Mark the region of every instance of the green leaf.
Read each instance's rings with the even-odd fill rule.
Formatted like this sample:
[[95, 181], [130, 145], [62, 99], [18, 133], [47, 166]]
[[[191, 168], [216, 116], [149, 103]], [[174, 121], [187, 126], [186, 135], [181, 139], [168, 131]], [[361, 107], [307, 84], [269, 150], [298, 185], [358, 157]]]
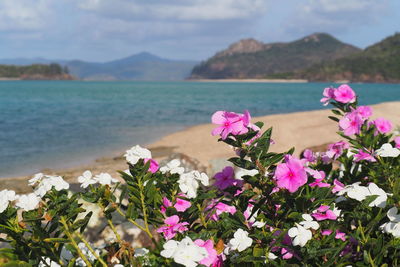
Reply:
[[339, 122], [339, 119], [336, 117], [332, 116], [328, 116], [328, 118], [336, 122]]

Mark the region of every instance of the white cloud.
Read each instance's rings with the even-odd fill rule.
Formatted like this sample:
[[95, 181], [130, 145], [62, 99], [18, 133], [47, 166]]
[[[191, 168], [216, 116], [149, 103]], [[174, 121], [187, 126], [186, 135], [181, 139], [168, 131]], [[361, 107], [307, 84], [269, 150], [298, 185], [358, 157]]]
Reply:
[[287, 31], [292, 33], [296, 32], [302, 34], [309, 34], [310, 32], [327, 31], [333, 33], [340, 33], [348, 31], [352, 31], [362, 25], [376, 23], [380, 17], [384, 15], [388, 8], [389, 0], [382, 0], [378, 1], [374, 0], [307, 0], [306, 3], [299, 6], [288, 20], [286, 24]]
[[0, 0], [0, 31], [29, 31], [36, 30], [40, 29], [46, 25], [46, 19], [50, 13], [50, 0], [38, 0], [34, 1], [30, 0]]
[[83, 9], [89, 11], [108, 17], [117, 17], [121, 19], [132, 20], [144, 20], [148, 19], [157, 20], [176, 20], [191, 21], [202, 20], [206, 21], [213, 20], [243, 19], [251, 17], [258, 14], [262, 14], [266, 9], [266, 1], [262, 0], [178, 0], [164, 1], [160, 0], [156, 1], [142, 1], [138, 0], [134, 1], [120, 0], [108, 1], [110, 0], [80, 0], [77, 5]]

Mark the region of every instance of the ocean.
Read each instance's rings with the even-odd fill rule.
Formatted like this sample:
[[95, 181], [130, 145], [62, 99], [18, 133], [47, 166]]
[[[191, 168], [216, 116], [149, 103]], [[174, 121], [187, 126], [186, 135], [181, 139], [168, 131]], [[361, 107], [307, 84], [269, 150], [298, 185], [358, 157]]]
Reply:
[[[125, 150], [136, 144], [148, 144], [165, 135], [192, 125], [210, 122], [210, 116], [217, 110], [226, 110], [241, 112], [246, 108], [254, 116], [320, 109], [324, 108], [319, 101], [324, 88], [335, 84], [319, 83], [247, 83], [209, 82], [92, 82], [70, 81], [0, 81], [0, 177], [8, 177], [32, 174], [44, 168], [61, 168], [88, 163], [96, 158]], [[390, 101], [400, 101], [400, 84], [350, 84], [359, 96], [359, 102], [364, 105]]]

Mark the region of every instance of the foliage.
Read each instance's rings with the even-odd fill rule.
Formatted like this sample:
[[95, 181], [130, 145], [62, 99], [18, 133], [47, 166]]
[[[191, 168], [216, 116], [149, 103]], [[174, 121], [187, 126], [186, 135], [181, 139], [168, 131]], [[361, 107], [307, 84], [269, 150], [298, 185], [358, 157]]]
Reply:
[[[334, 107], [331, 119], [338, 122], [342, 141], [329, 146], [328, 151], [318, 154], [306, 150], [301, 159], [293, 156], [294, 148], [279, 154], [269, 151], [272, 144], [272, 127], [261, 133], [262, 123], [251, 124], [249, 113], [240, 114], [218, 110], [212, 117], [212, 121], [219, 126], [213, 130], [213, 135], [222, 135], [219, 140], [234, 148], [237, 155], [229, 159], [239, 170], [235, 174], [229, 165], [214, 177], [214, 183], [210, 184], [207, 176], [196, 171], [185, 172], [176, 160], [159, 169], [148, 150], [136, 146], [126, 152], [129, 170], [120, 173], [124, 183], [120, 183], [107, 174], [100, 174], [94, 177], [87, 171], [79, 179], [84, 192], [71, 193], [67, 191], [68, 185], [59, 177], [39, 174], [29, 181], [35, 190], [31, 202], [25, 203], [10, 191], [2, 190], [0, 197], [0, 231], [3, 241], [9, 243], [9, 248], [0, 250], [0, 257], [6, 266], [159, 266], [195, 266], [199, 264], [210, 266], [398, 266], [400, 257], [400, 215], [396, 213], [400, 205], [400, 139], [392, 138], [390, 122], [383, 119], [369, 120], [371, 113], [368, 107], [358, 106], [355, 94], [350, 87], [343, 85], [337, 89], [326, 88], [323, 102], [330, 102]], [[115, 236], [105, 247], [96, 248], [85, 240], [85, 229], [92, 216], [82, 208], [82, 199], [99, 206]], [[115, 229], [115, 219], [118, 214], [148, 235], [153, 242], [146, 253], [138, 254], [139, 248], [133, 248], [123, 240]], [[32, 203], [37, 197], [40, 203], [33, 207]], [[349, 134], [349, 129], [356, 133]]]
[[48, 65], [40, 64], [35, 64], [27, 66], [5, 65], [0, 65], [0, 77], [11, 78], [21, 78], [29, 76], [38, 75], [42, 75], [45, 77], [50, 77], [58, 75], [68, 74], [70, 72], [66, 66], [64, 68], [58, 64], [53, 63]]

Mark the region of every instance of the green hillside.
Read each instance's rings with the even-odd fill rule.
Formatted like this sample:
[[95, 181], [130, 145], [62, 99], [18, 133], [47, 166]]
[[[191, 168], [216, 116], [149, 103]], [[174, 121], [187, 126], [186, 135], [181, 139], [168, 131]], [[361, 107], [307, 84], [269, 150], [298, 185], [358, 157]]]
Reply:
[[329, 62], [315, 65], [303, 71], [289, 75], [286, 77], [295, 78], [304, 78], [313, 81], [326, 81], [347, 80], [357, 82], [400, 82], [400, 32], [394, 35], [389, 37], [378, 43], [373, 45], [358, 53]]
[[330, 61], [356, 53], [360, 51], [358, 48], [341, 42], [328, 34], [321, 33], [317, 33], [293, 42], [285, 43], [280, 43], [264, 44], [253, 39], [242, 40], [230, 46], [228, 49], [218, 53], [214, 56], [194, 68], [191, 75], [191, 79], [215, 79], [238, 78], [264, 78], [268, 76], [282, 75], [282, 73], [292, 73], [322, 62], [326, 60]]
[[64, 79], [74, 79], [69, 73], [68, 68], [64, 67], [64, 69], [61, 65], [53, 63], [54, 64], [35, 64], [26, 66], [6, 65], [0, 65], [0, 78], [23, 79]]

